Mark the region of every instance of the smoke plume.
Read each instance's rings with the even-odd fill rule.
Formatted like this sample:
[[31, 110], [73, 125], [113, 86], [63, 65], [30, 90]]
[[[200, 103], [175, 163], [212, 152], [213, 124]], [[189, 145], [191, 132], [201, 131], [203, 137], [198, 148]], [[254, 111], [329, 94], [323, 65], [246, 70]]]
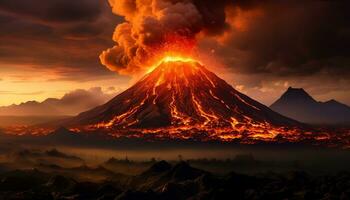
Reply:
[[111, 70], [121, 74], [130, 74], [141, 71], [162, 51], [190, 51], [195, 48], [197, 36], [215, 36], [221, 34], [229, 27], [226, 21], [225, 8], [229, 3], [229, 1], [223, 0], [218, 0], [214, 2], [211, 0], [108, 0], [112, 8], [114, 14], [124, 17], [125, 22], [117, 25], [112, 39], [116, 42], [115, 46], [102, 52], [100, 56], [101, 63]]

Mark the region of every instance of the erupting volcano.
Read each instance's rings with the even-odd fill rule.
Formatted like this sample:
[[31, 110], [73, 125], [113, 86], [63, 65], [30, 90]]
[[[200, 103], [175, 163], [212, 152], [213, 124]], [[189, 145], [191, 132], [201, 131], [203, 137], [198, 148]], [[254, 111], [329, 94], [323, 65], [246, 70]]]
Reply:
[[83, 113], [72, 119], [66, 125], [77, 130], [104, 130], [117, 136], [135, 134], [140, 137], [144, 134], [152, 134], [156, 137], [183, 138], [192, 138], [204, 133], [203, 140], [215, 139], [228, 140], [240, 137], [244, 134], [252, 134], [256, 137], [272, 138], [281, 133], [294, 134], [292, 127], [299, 126], [299, 123], [281, 115], [241, 93], [204, 67], [201, 63], [191, 58], [175, 57], [164, 57], [154, 69], [134, 85], [105, 104]]

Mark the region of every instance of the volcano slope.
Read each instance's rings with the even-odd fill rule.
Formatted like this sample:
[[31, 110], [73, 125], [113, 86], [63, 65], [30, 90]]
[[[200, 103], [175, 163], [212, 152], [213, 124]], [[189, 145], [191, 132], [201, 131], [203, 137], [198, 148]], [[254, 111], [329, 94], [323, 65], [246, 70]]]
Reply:
[[160, 138], [173, 138], [184, 139], [200, 137], [200, 140], [218, 139], [223, 140], [231, 140], [240, 137], [244, 134], [249, 134], [255, 137], [272, 138], [279, 134], [294, 136], [296, 131], [295, 127], [303, 126], [298, 122], [284, 117], [236, 90], [198, 62], [191, 60], [179, 61], [162, 61], [152, 72], [147, 74], [133, 86], [103, 105], [82, 113], [63, 124], [68, 127], [87, 131], [104, 130], [115, 136], [134, 136], [141, 137], [145, 134]]

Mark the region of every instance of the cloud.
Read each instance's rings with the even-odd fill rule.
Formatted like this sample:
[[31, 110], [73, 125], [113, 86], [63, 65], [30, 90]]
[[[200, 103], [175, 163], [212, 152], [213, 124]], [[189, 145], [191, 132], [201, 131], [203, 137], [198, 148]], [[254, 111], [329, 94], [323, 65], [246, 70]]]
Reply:
[[286, 89], [281, 86], [275, 87], [274, 83], [287, 81], [292, 87], [303, 87], [318, 98], [325, 100], [334, 98], [349, 104], [350, 86], [350, 28], [350, 15], [347, 9], [350, 5], [348, 1], [306, 1], [302, 3], [295, 1], [238, 1], [226, 10], [226, 18], [230, 28], [226, 30], [224, 34], [213, 38], [206, 37], [199, 41], [199, 47], [202, 51], [211, 52], [213, 57], [221, 61], [228, 68], [231, 75], [228, 79], [232, 84], [244, 86], [244, 92], [249, 95], [267, 104], [271, 103]]
[[[67, 93], [60, 98], [49, 98], [42, 102], [30, 101], [21, 103], [17, 105], [5, 106], [0, 107], [0, 115], [26, 116], [40, 116], [63, 115], [75, 115], [79, 113], [95, 107], [100, 105], [106, 102], [115, 96], [119, 91], [114, 90], [113, 92], [109, 91], [103, 91], [101, 87], [94, 87], [87, 90], [83, 89], [78, 89]], [[19, 93], [8, 91], [0, 91], [0, 94], [32, 95], [36, 95], [36, 92], [30, 93]]]
[[277, 76], [308, 76], [314, 74], [321, 73], [336, 77], [345, 78], [349, 76], [350, 52], [349, 48], [350, 44], [350, 20], [350, 15], [347, 9], [350, 5], [350, 3], [345, 1], [338, 2], [332, 1], [309, 1], [302, 3], [294, 1], [288, 1], [272, 2], [252, 3], [248, 6], [236, 5], [227, 11], [228, 18], [231, 28], [222, 37], [210, 44], [202, 44], [215, 48], [218, 56], [222, 57], [233, 70], [238, 73], [266, 73], [273, 74]]
[[[98, 56], [101, 51], [111, 45], [110, 36], [113, 31], [113, 24], [118, 23], [121, 19], [112, 14], [107, 2], [100, 0], [84, 0], [80, 1], [60, 0], [50, 0], [46, 1], [32, 0], [25, 1], [15, 0], [13, 1], [5, 0], [0, 2], [0, 62], [1, 66], [22, 65], [25, 70], [28, 65], [35, 66], [40, 70], [49, 70], [61, 71], [62, 79], [79, 80], [79, 78], [88, 79], [95, 79], [100, 76], [103, 77], [111, 74], [105, 69], [98, 67], [100, 64]], [[67, 72], [73, 71], [77, 72], [76, 74], [64, 73], [61, 69], [65, 68]], [[12, 70], [9, 66], [7, 70]]]
[[82, 89], [78, 89], [67, 93], [60, 99], [63, 105], [64, 104], [74, 104], [72, 103], [78, 104], [79, 102], [83, 104], [85, 104], [82, 102], [90, 101], [91, 104], [97, 104], [94, 102], [104, 102], [112, 98], [116, 93], [112, 94], [108, 94], [103, 91], [101, 87], [94, 87], [87, 90]]
[[36, 0], [28, 0], [24, 1], [20, 0], [2, 0], [0, 4], [0, 9], [1, 11], [10, 13], [17, 16], [25, 17], [29, 17], [33, 19], [39, 20], [43, 22], [56, 23], [62, 23], [82, 21], [92, 21], [98, 18], [102, 11], [101, 7], [102, 1], [86, 0], [75, 1], [67, 0], [52, 0], [48, 1]]
[[109, 0], [110, 4], [114, 13], [125, 18], [125, 22], [117, 25], [112, 39], [117, 43], [114, 47], [108, 49], [102, 52], [100, 56], [101, 63], [106, 66], [109, 70], [124, 74], [132, 74], [139, 71], [148, 66], [161, 53], [165, 51], [177, 51], [177, 53], [184, 51], [188, 54], [195, 47], [197, 34], [214, 36], [223, 33], [228, 27], [225, 18], [225, 7], [232, 1], [220, 0], [215, 2], [207, 0], [178, 0], [174, 1], [158, 0], [141, 1], [131, 0], [124, 0], [120, 1], [114, 0]]
[[[114, 13], [125, 17], [125, 22], [117, 25], [113, 38], [116, 43], [115, 47], [105, 50], [100, 56], [101, 62], [109, 69], [119, 73], [130, 74], [143, 68], [154, 55], [158, 49], [166, 51], [173, 41], [168, 37], [175, 35], [186, 40], [199, 39], [199, 49], [213, 49], [216, 57], [221, 57], [236, 73], [270, 73], [280, 76], [296, 76], [311, 75], [315, 73], [326, 73], [340, 77], [345, 77], [349, 75], [350, 53], [350, 20], [350, 15], [346, 8], [350, 6], [350, 2], [318, 1], [308, 1], [302, 4], [295, 1], [268, 2], [254, 1], [209, 1], [183, 0], [169, 1], [161, 0], [139, 1], [127, 0], [121, 1], [109, 0]], [[206, 35], [206, 37], [198, 37], [199, 33]]]
[[[274, 86], [274, 83], [288, 81], [291, 86], [302, 87], [324, 98], [340, 98], [350, 102], [349, 96], [350, 86], [349, 80], [350, 72], [350, 24], [349, 1], [305, 1], [301, 3], [297, 1], [261, 1], [247, 0], [243, 1], [207, 0], [150, 0], [140, 1], [130, 0], [110, 1], [114, 15], [107, 1], [93, 0], [70, 1], [66, 0], [2, 0], [0, 4], [0, 55], [1, 73], [5, 70], [7, 74], [27, 75], [26, 71], [48, 72], [51, 76], [46, 76], [48, 81], [83, 81], [110, 78], [114, 75], [109, 70], [120, 73], [131, 74], [141, 70], [145, 62], [159, 51], [177, 47], [163, 41], [186, 40], [190, 51], [194, 48], [223, 62], [230, 72], [224, 78], [235, 85], [241, 85], [248, 94], [254, 95], [256, 90], [263, 91], [257, 98], [266, 99], [282, 92], [283, 88]], [[102, 67], [97, 55], [108, 68]], [[140, 6], [142, 1], [149, 4]], [[176, 37], [168, 35], [175, 32]], [[0, 77], [7, 81], [8, 77]]]

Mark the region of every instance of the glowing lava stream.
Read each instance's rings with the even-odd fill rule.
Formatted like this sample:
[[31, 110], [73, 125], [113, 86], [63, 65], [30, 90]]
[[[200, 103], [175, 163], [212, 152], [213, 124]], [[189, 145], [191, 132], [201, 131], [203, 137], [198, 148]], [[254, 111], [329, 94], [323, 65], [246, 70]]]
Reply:
[[[137, 118], [131, 117], [143, 111], [143, 106], [147, 106], [150, 101], [155, 107], [159, 97], [163, 95], [158, 93], [160, 89], [164, 90], [163, 84], [167, 84], [166, 88], [171, 95], [170, 103], [168, 101], [169, 114], [171, 118], [171, 126], [177, 127], [182, 130], [194, 128], [209, 130], [222, 125], [228, 125], [233, 131], [240, 131], [249, 127], [243, 124], [248, 123], [251, 130], [255, 127], [266, 130], [268, 126], [264, 123], [258, 123], [254, 122], [248, 117], [239, 112], [241, 120], [237, 120], [237, 116], [229, 116], [226, 118], [223, 114], [215, 113], [210, 109], [203, 107], [202, 103], [198, 97], [201, 92], [197, 94], [193, 91], [202, 85], [193, 84], [198, 81], [208, 87], [209, 95], [207, 98], [212, 98], [212, 102], [218, 102], [226, 108], [226, 112], [231, 113], [232, 111], [231, 107], [236, 108], [235, 106], [230, 106], [212, 92], [216, 89], [216, 82], [210, 77], [210, 73], [206, 72], [201, 64], [192, 58], [176, 57], [166, 56], [156, 64], [157, 68], [153, 67], [150, 71], [152, 71], [143, 81], [145, 81], [145, 86], [151, 86], [152, 93], [147, 89], [145, 98], [139, 103], [113, 118], [107, 122], [103, 122], [90, 126], [90, 128], [112, 128], [121, 124], [125, 128], [132, 126], [141, 121]], [[179, 102], [175, 101], [177, 97], [182, 98], [187, 90], [187, 99], [181, 100], [186, 102], [181, 102], [191, 109], [192, 115], [187, 111], [183, 112], [178, 106]], [[260, 110], [256, 106], [252, 105], [241, 98], [238, 94], [233, 94], [239, 101], [256, 110]], [[228, 128], [216, 129], [215, 133], [228, 131]], [[152, 77], [153, 72], [158, 76]], [[235, 110], [234, 114], [239, 114]], [[237, 128], [238, 124], [241, 127]]]
[[263, 105], [238, 92], [231, 86], [211, 72], [193, 58], [177, 56], [166, 56], [149, 69], [146, 75], [134, 85], [104, 105], [80, 115], [71, 120], [70, 128], [85, 131], [97, 131], [104, 132], [114, 137], [127, 137], [169, 139], [180, 139], [199, 138], [204, 141], [209, 140], [231, 141], [238, 139], [249, 144], [256, 140], [272, 141], [279, 136], [289, 141], [297, 141], [303, 133], [300, 129], [295, 128], [299, 123], [279, 115]]
[[[75, 117], [69, 119], [68, 123], [63, 125], [73, 131], [79, 133], [103, 133], [114, 138], [122, 137], [133, 138], [142, 138], [150, 140], [163, 140], [172, 139], [179, 140], [219, 141], [230, 142], [239, 140], [240, 143], [253, 144], [260, 141], [269, 142], [311, 142], [316, 145], [341, 145], [345, 148], [350, 148], [350, 130], [343, 130], [336, 132], [326, 132], [322, 130], [305, 130], [302, 124], [280, 115], [236, 90], [231, 86], [211, 72], [198, 62], [191, 58], [175, 57], [166, 57], [161, 60], [159, 65], [155, 67], [139, 81], [131, 87], [103, 105], [82, 113]], [[42, 135], [49, 134], [52, 129], [24, 127], [13, 127], [3, 132], [21, 135], [29, 133], [33, 135]]]

